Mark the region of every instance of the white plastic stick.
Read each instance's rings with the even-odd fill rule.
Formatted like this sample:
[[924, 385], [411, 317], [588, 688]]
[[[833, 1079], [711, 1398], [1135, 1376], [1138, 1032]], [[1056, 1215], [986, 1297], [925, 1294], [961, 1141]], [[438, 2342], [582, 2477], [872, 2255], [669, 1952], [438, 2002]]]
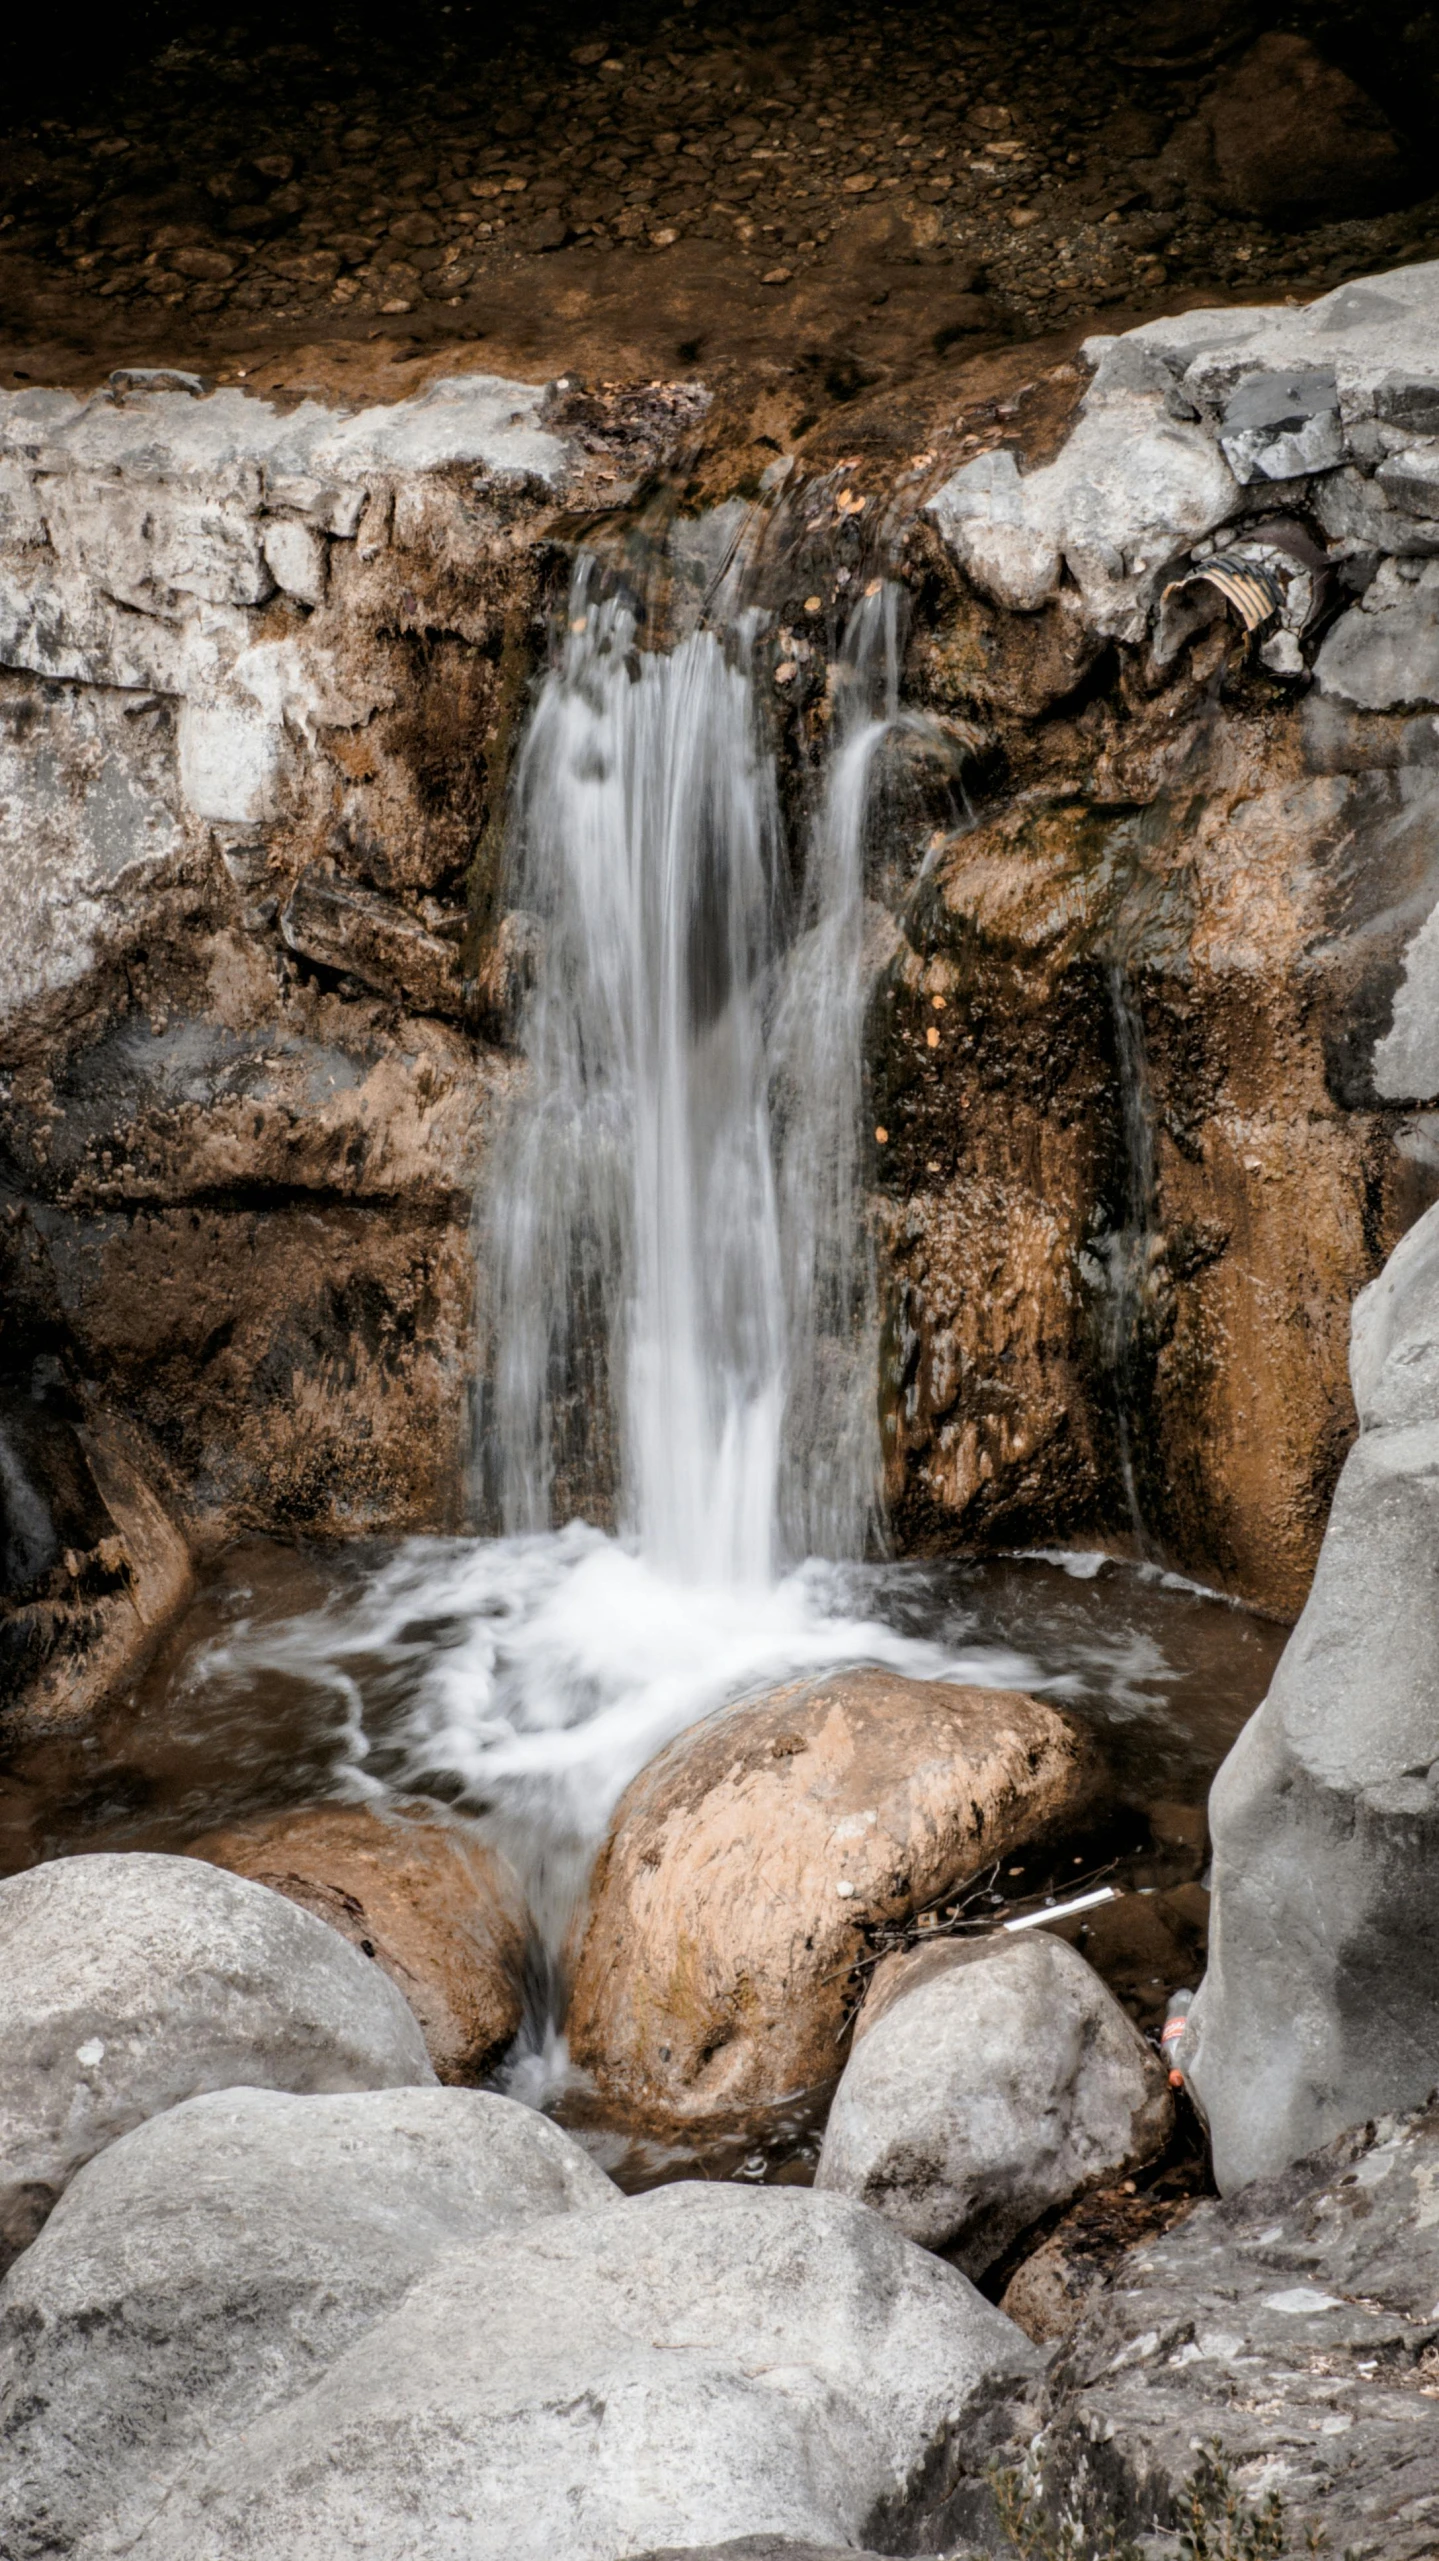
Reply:
[[1005, 1931], [1012, 1932], [1047, 1924], [1060, 1918], [1118, 1899], [1118, 1889], [1107, 1884], [1066, 1902], [1048, 1906], [1003, 1922], [1001, 1926]]

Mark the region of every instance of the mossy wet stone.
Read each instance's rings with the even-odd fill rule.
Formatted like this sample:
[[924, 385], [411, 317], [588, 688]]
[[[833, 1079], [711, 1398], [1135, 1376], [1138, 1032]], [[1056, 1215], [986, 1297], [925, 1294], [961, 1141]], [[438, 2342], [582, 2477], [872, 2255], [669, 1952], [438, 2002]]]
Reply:
[[989, 1862], [1055, 1828], [1077, 1812], [1094, 1779], [1090, 1750], [1055, 1710], [1020, 1693], [912, 1680], [870, 1669], [795, 1682], [718, 1714], [679, 1737], [637, 1776], [616, 1811], [576, 1933], [568, 2031], [572, 2058], [593, 2075], [602, 2099], [629, 2122], [658, 2132], [737, 2124], [828, 2085], [840, 2067], [859, 1963], [877, 1926], [898, 1922], [961, 1885]]
[[496, 2063], [519, 2029], [522, 2011], [522, 1974], [530, 1924], [522, 1889], [505, 1859], [463, 1829], [398, 1809], [384, 1816], [364, 1806], [315, 1806], [202, 1836], [186, 1853], [265, 1885], [325, 1921], [390, 1976], [418, 2018], [435, 2071], [447, 2083], [474, 2082]]

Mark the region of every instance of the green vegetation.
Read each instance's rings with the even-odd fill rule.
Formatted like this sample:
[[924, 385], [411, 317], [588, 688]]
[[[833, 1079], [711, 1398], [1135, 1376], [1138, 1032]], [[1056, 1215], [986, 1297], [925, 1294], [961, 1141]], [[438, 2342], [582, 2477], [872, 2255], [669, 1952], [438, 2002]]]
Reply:
[[[1289, 2527], [1279, 2493], [1271, 2491], [1256, 2509], [1247, 2504], [1235, 2483], [1232, 2466], [1217, 2439], [1186, 2479], [1180, 2495], [1181, 2516], [1170, 2548], [1176, 2561], [1296, 2561], [1328, 2550], [1322, 2530], [1309, 2526], [1298, 2536]], [[1020, 2561], [1144, 2561], [1137, 2543], [1112, 2520], [1095, 2530], [1066, 2515], [1057, 2522], [1042, 2506], [1037, 2474], [1028, 2470], [995, 2470], [990, 2477], [1000, 2522], [1009, 2545]]]

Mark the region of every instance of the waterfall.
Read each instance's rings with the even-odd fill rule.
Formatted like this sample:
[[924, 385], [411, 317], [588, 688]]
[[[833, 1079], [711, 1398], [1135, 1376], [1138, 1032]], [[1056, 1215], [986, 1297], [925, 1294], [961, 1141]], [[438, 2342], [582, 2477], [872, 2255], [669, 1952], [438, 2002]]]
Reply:
[[1106, 983], [1114, 1025], [1124, 1150], [1124, 1207], [1122, 1224], [1099, 1241], [1104, 1284], [1101, 1320], [1101, 1348], [1113, 1386], [1119, 1468], [1131, 1529], [1140, 1556], [1147, 1554], [1149, 1543], [1139, 1495], [1132, 1426], [1138, 1336], [1144, 1310], [1154, 1224], [1156, 1165], [1152, 1098], [1142, 1014], [1128, 972], [1119, 960], [1106, 967]]
[[880, 1458], [877, 1394], [878, 1308], [872, 1237], [863, 1218], [863, 1030], [869, 978], [865, 966], [865, 837], [876, 757], [898, 717], [898, 594], [892, 583], [875, 581], [851, 613], [835, 670], [832, 743], [827, 780], [807, 862], [802, 931], [791, 954], [773, 1043], [780, 1110], [780, 1195], [788, 1301], [788, 1402], [782, 1462], [781, 1517], [789, 1552], [839, 1557], [862, 1554], [876, 1513]]
[[536, 1532], [574, 1514], [611, 1517], [654, 1567], [686, 1583], [764, 1585], [783, 1558], [861, 1553], [875, 1512], [878, 1462], [874, 1269], [862, 1208], [863, 848], [871, 767], [897, 703], [895, 592], [877, 583], [852, 613], [835, 685], [833, 748], [795, 920], [787, 915], [774, 757], [762, 739], [751, 679], [753, 620], [734, 610], [727, 629], [696, 628], [667, 652], [641, 646], [640, 611], [628, 593], [602, 597], [596, 564], [580, 563], [561, 650], [541, 689], [516, 772], [512, 894], [538, 920], [542, 958], [523, 1030], [528, 1082], [500, 1149], [479, 1248], [494, 1291], [492, 1439], [505, 1529]]
[[[877, 582], [855, 600], [831, 668], [821, 762], [796, 890], [755, 676], [763, 621], [704, 569], [707, 611], [666, 650], [650, 647], [642, 604], [584, 560], [516, 762], [509, 895], [533, 919], [537, 969], [523, 1024], [525, 1070], [478, 1210], [477, 1254], [492, 1350], [480, 1438], [505, 1536], [409, 1539], [311, 1611], [233, 1623], [193, 1668], [195, 1681], [321, 1696], [332, 1724], [338, 1786], [353, 1799], [438, 1795], [494, 1838], [521, 1872], [540, 1939], [555, 1961], [598, 1838], [632, 1775], [676, 1733], [746, 1692], [861, 1662], [913, 1676], [1023, 1683], [1041, 1674], [1013, 1647], [970, 1644], [962, 1612], [951, 1643], [920, 1637], [874, 1613], [882, 1576], [858, 1565], [877, 1518], [878, 1454], [875, 1261], [866, 1225], [863, 1027], [868, 988], [866, 853], [884, 741], [919, 719], [898, 708], [898, 593]], [[522, 2043], [525, 2094], [540, 2096], [563, 2069], [547, 2013]]]

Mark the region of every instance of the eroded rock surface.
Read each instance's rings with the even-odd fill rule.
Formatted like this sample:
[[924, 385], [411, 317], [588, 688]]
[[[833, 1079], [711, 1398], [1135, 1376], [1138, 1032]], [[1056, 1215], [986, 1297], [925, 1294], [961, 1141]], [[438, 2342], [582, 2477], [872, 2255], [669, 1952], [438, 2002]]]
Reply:
[[[876, 998], [876, 1120], [894, 1284], [890, 1497], [911, 1539], [1142, 1533], [1205, 1577], [1287, 1615], [1301, 1607], [1353, 1418], [1344, 1365], [1346, 1308], [1439, 1182], [1439, 1057], [1429, 1036], [1439, 799], [1429, 585], [1439, 532], [1425, 493], [1439, 426], [1439, 269], [1420, 267], [1350, 285], [1304, 309], [1196, 311], [1087, 346], [1094, 373], [1073, 426], [1034, 450], [996, 438], [943, 482], [930, 504], [940, 534], [910, 661], [915, 693], [949, 718], [982, 718], [996, 741], [973, 827], [929, 837]], [[1267, 579], [1252, 638], [1207, 573]]]
[[1166, 2235], [1129, 2255], [1053, 2366], [1046, 2387], [1045, 2469], [1057, 2496], [1095, 2523], [1113, 2516], [1139, 2530], [1177, 2524], [1176, 2494], [1201, 2448], [1219, 2437], [1252, 2504], [1277, 2489], [1296, 2543], [1307, 2528], [1323, 2529], [1327, 2548], [1366, 2561], [1428, 2561], [1439, 2531], [1439, 2268], [1432, 2200], [1439, 2167], [1439, 2118], [1431, 2111], [1357, 2128], [1275, 2178], [1262, 2180], [1223, 2202], [1203, 2204]]
[[618, 2194], [576, 2145], [538, 2113], [491, 2094], [414, 2089], [303, 2097], [241, 2087], [186, 2101], [122, 2137], [79, 2172], [42, 2232], [0, 2288], [0, 2543], [9, 2556], [109, 2551], [151, 2519], [170, 2486], [223, 2431], [245, 2428], [267, 2409], [303, 2391], [441, 2255], [543, 2217], [618, 2204]]
[[[660, 388], [605, 415], [603, 459], [587, 423], [554, 424], [541, 386], [470, 373], [382, 404], [274, 403], [174, 375], [137, 373], [92, 397], [25, 391], [0, 397], [0, 845], [10, 893], [0, 931], [0, 1424], [7, 1441], [5, 1689], [36, 1724], [79, 1713], [123, 1670], [185, 1583], [189, 1547], [240, 1527], [301, 1526], [327, 1533], [459, 1523], [473, 1339], [472, 1195], [515, 1061], [476, 1032], [511, 1006], [510, 933], [494, 916], [505, 774], [556, 571], [546, 532], [555, 505], [612, 496], [616, 467], [651, 466], [706, 407], [703, 392]], [[121, 1442], [134, 1494], [113, 1500], [88, 1451]]]
[[837, 2070], [867, 1931], [926, 1906], [1014, 1844], [1045, 1834], [1077, 1811], [1093, 1778], [1086, 1746], [1055, 1711], [1022, 1694], [915, 1682], [871, 1670], [795, 1683], [722, 1712], [677, 1738], [638, 1775], [618, 1807], [596, 1867], [588, 1911], [578, 1926], [568, 2030], [572, 2055], [631, 2120], [660, 2129], [760, 2111], [824, 2086]]
[[1013, 2422], [1013, 2401], [1040, 2364], [1031, 2345], [962, 2278], [851, 2201], [792, 2189], [676, 2184], [596, 2214], [570, 2214], [447, 2256], [419, 2277], [400, 2306], [336, 2361], [318, 2386], [217, 2448], [134, 2547], [137, 2561], [167, 2561], [201, 2544], [213, 2561], [316, 2561], [356, 2542], [378, 2561], [402, 2561], [419, 2543], [443, 2561], [612, 2561], [615, 2552], [763, 2534], [825, 2546], [927, 2540], [935, 2549], [978, 2492], [977, 2474]]
[[523, 1892], [507, 1861], [463, 1831], [403, 1812], [381, 1816], [365, 1808], [329, 1806], [253, 1822], [202, 1836], [187, 1853], [266, 1885], [324, 1920], [389, 1975], [414, 2011], [438, 2076], [447, 2083], [474, 2081], [497, 2060], [520, 2026], [521, 1982], [529, 1925]]
[[387, 1977], [325, 1924], [264, 1888], [193, 1860], [135, 1853], [88, 1855], [51, 1862], [0, 1883], [0, 2254], [6, 2262], [30, 2242], [77, 2170], [116, 2138], [195, 2094], [240, 2085], [314, 2092], [391, 2088], [434, 2080], [417, 2020]]
[[1361, 1431], [1340, 1480], [1311, 1595], [1266, 1698], [1220, 1771], [1209, 1804], [1215, 1855], [1209, 1964], [1181, 2059], [1210, 2121], [1220, 2191], [1272, 2173], [1363, 2115], [1416, 2104], [1431, 2090], [1439, 2025], [1439, 1949], [1432, 1881], [1436, 1848], [1435, 1772], [1439, 1761], [1439, 1311], [1439, 1208], [1413, 1228], [1354, 1308], [1351, 1365]]
[[861, 2198], [926, 2247], [943, 2251], [969, 2275], [979, 2278], [1032, 2223], [1100, 2180], [1136, 2167], [1162, 2147], [1173, 2119], [1163, 2066], [1082, 1955], [1037, 1929], [966, 1944], [952, 1942], [889, 1959], [878, 1969], [855, 2026], [853, 2047], [827, 2122], [815, 2186]]

